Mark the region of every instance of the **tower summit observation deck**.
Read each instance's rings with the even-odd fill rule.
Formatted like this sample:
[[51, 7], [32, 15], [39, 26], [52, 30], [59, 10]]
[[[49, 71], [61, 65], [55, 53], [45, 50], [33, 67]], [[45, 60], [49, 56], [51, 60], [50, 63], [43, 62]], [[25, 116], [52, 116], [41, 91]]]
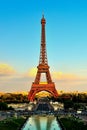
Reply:
[[[49, 69], [50, 67], [48, 65], [47, 55], [46, 48], [46, 44], [45, 31], [45, 27], [46, 21], [44, 17], [44, 14], [41, 20], [41, 28], [42, 26], [41, 31], [41, 43], [40, 52], [39, 65], [37, 67], [37, 72], [35, 80], [32, 84], [31, 89], [28, 95], [29, 102], [30, 101], [34, 101], [34, 100], [36, 93], [43, 91], [46, 91], [52, 94], [52, 97], [53, 95], [55, 99], [56, 98], [58, 97], [58, 94], [55, 88], [55, 85], [53, 81], [52, 83], [52, 81]], [[45, 85], [45, 83], [43, 84], [40, 83], [41, 74], [44, 73], [45, 73], [47, 82]]]

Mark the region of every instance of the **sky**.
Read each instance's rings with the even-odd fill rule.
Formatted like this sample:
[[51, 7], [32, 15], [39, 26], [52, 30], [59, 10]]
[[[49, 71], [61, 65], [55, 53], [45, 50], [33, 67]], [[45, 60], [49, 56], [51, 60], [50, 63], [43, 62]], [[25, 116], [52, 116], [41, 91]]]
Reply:
[[74, 91], [87, 92], [87, 0], [0, 0], [0, 92], [6, 92], [25, 91], [29, 91], [33, 82], [35, 78], [36, 72], [36, 68], [39, 63], [40, 48], [41, 38], [41, 20], [43, 13], [46, 20], [46, 41], [47, 51], [48, 63], [50, 67], [51, 76], [56, 85], [56, 90], [70, 91]]

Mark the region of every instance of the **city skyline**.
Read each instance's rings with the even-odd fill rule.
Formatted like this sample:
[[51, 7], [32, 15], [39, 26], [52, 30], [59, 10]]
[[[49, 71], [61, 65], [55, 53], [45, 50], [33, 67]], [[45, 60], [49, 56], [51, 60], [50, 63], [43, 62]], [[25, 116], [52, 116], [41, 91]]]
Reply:
[[36, 68], [39, 62], [40, 49], [41, 33], [41, 20], [43, 12], [46, 19], [46, 37], [47, 51], [48, 63], [50, 67], [51, 76], [56, 85], [56, 90], [73, 91], [87, 91], [87, 36], [86, 38], [87, 32], [87, 7], [86, 9], [87, 2], [84, 0], [74, 0], [68, 1], [70, 0], [63, 1], [58, 0], [53, 1], [47, 0], [48, 1], [41, 0], [43, 1], [37, 1], [33, 0], [27, 1], [21, 0], [23, 1], [17, 0], [14, 1], [8, 0], [8, 2], [5, 0], [0, 3], [0, 58], [0, 91], [8, 92], [21, 91], [19, 90], [25, 91], [29, 91], [31, 87], [32, 82], [34, 81], [36, 72]]

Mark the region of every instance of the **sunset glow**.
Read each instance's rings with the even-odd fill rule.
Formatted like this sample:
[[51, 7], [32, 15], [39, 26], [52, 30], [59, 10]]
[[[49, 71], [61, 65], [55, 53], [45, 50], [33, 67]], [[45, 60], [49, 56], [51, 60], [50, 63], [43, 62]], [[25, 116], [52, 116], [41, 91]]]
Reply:
[[7, 76], [15, 74], [16, 71], [10, 66], [7, 64], [0, 64], [0, 76]]
[[[46, 42], [48, 63], [50, 67], [50, 69], [52, 80], [56, 85], [56, 89], [62, 91], [60, 90], [67, 91], [74, 91], [87, 92], [87, 1], [77, 0], [66, 0], [68, 1], [63, 0], [57, 1], [59, 0], [52, 1], [54, 0], [48, 0], [46, 1], [42, 0], [38, 2], [36, 0], [26, 1], [17, 0], [13, 1], [9, 0], [7, 1], [5, 0], [0, 2], [0, 92], [6, 92], [25, 91], [29, 91], [32, 83], [35, 79], [37, 71], [37, 67], [39, 63], [40, 50], [41, 36], [41, 21], [42, 13], [44, 10], [44, 15], [46, 19]], [[45, 81], [41, 81], [40, 84], [46, 83]]]

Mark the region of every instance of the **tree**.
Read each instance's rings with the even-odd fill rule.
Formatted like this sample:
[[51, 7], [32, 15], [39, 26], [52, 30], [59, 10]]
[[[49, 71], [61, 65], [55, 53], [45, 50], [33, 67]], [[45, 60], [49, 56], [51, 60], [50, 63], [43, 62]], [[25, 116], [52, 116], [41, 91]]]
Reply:
[[8, 109], [8, 105], [4, 102], [0, 102], [0, 110], [7, 110]]
[[73, 103], [72, 100], [67, 100], [65, 101], [64, 102], [64, 109], [66, 110], [73, 107]]

